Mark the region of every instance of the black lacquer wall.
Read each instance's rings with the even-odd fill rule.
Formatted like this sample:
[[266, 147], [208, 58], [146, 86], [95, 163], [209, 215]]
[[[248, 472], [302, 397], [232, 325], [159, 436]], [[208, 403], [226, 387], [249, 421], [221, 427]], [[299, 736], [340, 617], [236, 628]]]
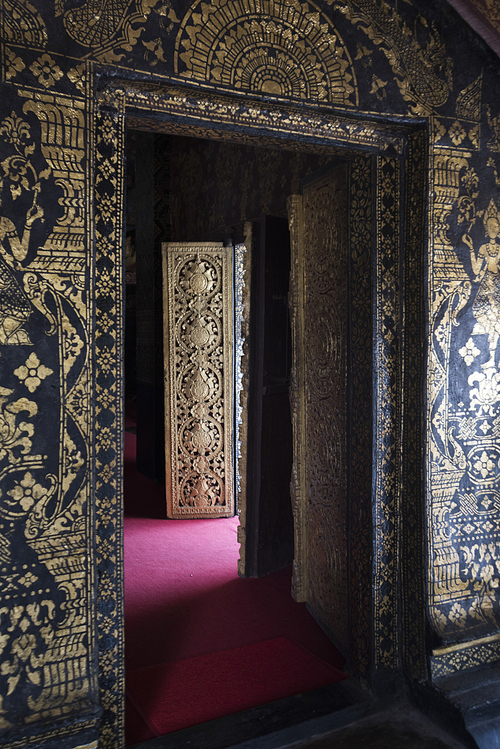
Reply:
[[[369, 214], [400, 257], [402, 278], [421, 303], [393, 311], [397, 322], [390, 330], [380, 312], [378, 333], [385, 352], [403, 346], [407, 370], [420, 350], [403, 338], [408, 314], [412, 331], [425, 316], [426, 381], [413, 377], [415, 400], [425, 396], [423, 419], [424, 453], [405, 468], [413, 477], [411, 492], [401, 498], [401, 517], [364, 513], [365, 548], [376, 537], [376, 635], [387, 644], [387, 663], [398, 669], [410, 648], [408, 638], [383, 640], [394, 619], [392, 584], [411, 589], [407, 548], [425, 571], [425, 597], [403, 593], [407, 613], [420, 606], [422, 620], [414, 639], [431, 659], [435, 675], [500, 659], [500, 598], [500, 372], [499, 368], [500, 152], [499, 61], [445, 2], [361, 0], [295, 1], [216, 0], [191, 3], [179, 0], [111, 0], [96, 13], [94, 2], [5, 0], [1, 8], [0, 189], [0, 566], [2, 598], [0, 613], [0, 725], [6, 746], [27, 746], [41, 740], [68, 747], [91, 746], [117, 747], [123, 744], [121, 441], [123, 275], [122, 268], [125, 131], [127, 123], [190, 137], [274, 139], [274, 146], [321, 148], [322, 159], [332, 146], [351, 160], [362, 152], [376, 155], [370, 205], [351, 203], [351, 237]], [[380, 266], [375, 295], [390, 309], [394, 291]], [[380, 486], [394, 480], [395, 464], [378, 456]], [[403, 398], [398, 401], [402, 420], [413, 406]], [[411, 446], [412, 427], [404, 426], [404, 445]], [[427, 646], [419, 638], [425, 625], [431, 635]], [[425, 194], [411, 187], [412, 180], [426, 185]], [[385, 577], [387, 565], [404, 577]], [[374, 357], [374, 373], [383, 371], [383, 362]], [[423, 251], [427, 282], [420, 283]], [[382, 536], [366, 527], [375, 520]]]

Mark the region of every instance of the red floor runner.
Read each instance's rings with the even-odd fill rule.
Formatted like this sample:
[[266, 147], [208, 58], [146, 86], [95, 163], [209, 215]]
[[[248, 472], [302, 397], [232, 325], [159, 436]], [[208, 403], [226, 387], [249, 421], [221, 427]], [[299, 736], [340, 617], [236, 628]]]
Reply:
[[[178, 661], [193, 661], [199, 657], [286, 637], [293, 647], [305, 648], [313, 659], [321, 659], [320, 682], [296, 690], [321, 686], [325, 668], [343, 669], [343, 659], [303, 605], [295, 603], [290, 594], [290, 568], [259, 579], [242, 579], [237, 576], [238, 543], [236, 537], [238, 518], [206, 520], [165, 520], [164, 488], [135, 472], [135, 435], [125, 432], [125, 615], [127, 683], [142, 711], [148, 713], [149, 698], [141, 699], [141, 686], [137, 688], [135, 672], [158, 666], [161, 672], [170, 663], [175, 673], [181, 673]], [[151, 738], [154, 734], [128, 699], [126, 717], [127, 745]], [[182, 722], [174, 730], [196, 724], [200, 720], [187, 709]], [[241, 709], [233, 689], [233, 704], [228, 696], [224, 715]], [[274, 693], [276, 699], [289, 695]], [[164, 702], [168, 707], [170, 698], [165, 695]], [[337, 679], [346, 676], [337, 672]]]
[[127, 676], [127, 690], [129, 698], [157, 737], [193, 725], [201, 723], [338, 681], [345, 676], [303, 648], [282, 637], [194, 658], [162, 664], [130, 672]]

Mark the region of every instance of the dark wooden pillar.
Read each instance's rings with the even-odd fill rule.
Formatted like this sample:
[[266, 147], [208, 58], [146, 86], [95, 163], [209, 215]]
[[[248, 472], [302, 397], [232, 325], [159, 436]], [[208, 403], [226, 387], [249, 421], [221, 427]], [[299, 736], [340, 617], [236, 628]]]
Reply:
[[136, 268], [137, 287], [136, 292], [137, 311], [136, 315], [137, 337], [137, 470], [160, 483], [165, 483], [164, 437], [163, 346], [161, 251], [161, 241], [168, 240], [169, 213], [168, 209], [169, 187], [169, 137], [137, 131], [136, 142], [136, 251], [137, 255]]
[[251, 349], [248, 440], [247, 546], [247, 575], [261, 576], [291, 564], [293, 557], [293, 520], [290, 493], [292, 458], [292, 437], [289, 394], [291, 362], [291, 345], [288, 309], [288, 297], [290, 262], [290, 240], [287, 219], [264, 215], [260, 220], [255, 243], [252, 249], [252, 318], [250, 322], [250, 345]]

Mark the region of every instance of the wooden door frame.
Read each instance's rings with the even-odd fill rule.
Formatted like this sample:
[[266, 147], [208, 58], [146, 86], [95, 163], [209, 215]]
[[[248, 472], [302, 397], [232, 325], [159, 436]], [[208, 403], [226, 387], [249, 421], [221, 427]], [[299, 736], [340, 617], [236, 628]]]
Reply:
[[[371, 308], [373, 345], [373, 416], [371, 477], [372, 490], [368, 506], [357, 508], [359, 526], [348, 533], [352, 571], [350, 589], [371, 591], [370, 600], [358, 601], [367, 613], [361, 620], [351, 615], [354, 644], [350, 655], [351, 673], [374, 689], [378, 680], [398, 674], [417, 680], [428, 678], [425, 639], [424, 553], [423, 546], [425, 517], [423, 481], [424, 319], [423, 253], [425, 240], [427, 153], [428, 139], [423, 120], [403, 118], [383, 119], [338, 111], [333, 107], [296, 106], [278, 101], [206, 92], [200, 88], [162, 85], [101, 77], [94, 112], [94, 199], [93, 232], [95, 237], [91, 287], [95, 289], [94, 369], [92, 388], [94, 393], [95, 529], [97, 606], [94, 636], [98, 644], [100, 697], [104, 710], [102, 731], [116, 735], [118, 745], [123, 744], [124, 704], [123, 568], [123, 374], [122, 370], [124, 275], [124, 148], [126, 127], [293, 150], [305, 150], [350, 158], [372, 157], [371, 186], [374, 231], [372, 249], [374, 303]], [[352, 200], [352, 227], [356, 228], [359, 209]], [[351, 242], [362, 242], [362, 232], [351, 231]]]

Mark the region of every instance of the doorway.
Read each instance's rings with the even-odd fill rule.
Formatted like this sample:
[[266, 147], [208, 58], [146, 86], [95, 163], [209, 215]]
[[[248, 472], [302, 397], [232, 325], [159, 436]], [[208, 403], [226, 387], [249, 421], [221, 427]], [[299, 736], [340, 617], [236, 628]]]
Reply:
[[[134, 131], [127, 134], [129, 162], [135, 169], [128, 168], [127, 236], [135, 238], [128, 255], [137, 262], [127, 268], [127, 318], [130, 329], [143, 332], [145, 341], [137, 340], [136, 350], [143, 352], [136, 371], [143, 374], [146, 362], [154, 366], [154, 358], [144, 345], [161, 349], [161, 313], [155, 312], [154, 299], [161, 299], [161, 272], [158, 277], [157, 247], [165, 236], [173, 241], [216, 241], [248, 244], [247, 299], [254, 316], [245, 315], [250, 362], [247, 374], [249, 404], [246, 428], [247, 496], [245, 577], [260, 577], [284, 568], [284, 573], [268, 577], [261, 590], [249, 580], [245, 603], [241, 581], [225, 581], [235, 609], [258, 610], [273, 590], [266, 617], [247, 616], [249, 621], [255, 620], [255, 634], [242, 621], [234, 625], [242, 637], [226, 636], [226, 645], [261, 639], [265, 635], [295, 632], [294, 641], [308, 633], [310, 649], [339, 668], [343, 661], [302, 606], [291, 601], [291, 565], [293, 557], [293, 523], [290, 494], [292, 451], [291, 418], [289, 404], [291, 349], [288, 303], [290, 248], [286, 200], [289, 194], [300, 191], [302, 179], [338, 159], [324, 156]], [[163, 397], [163, 378], [148, 372], [154, 388], [147, 390], [148, 377], [134, 383], [133, 362], [126, 351], [125, 400], [136, 395], [137, 413], [137, 437], [147, 434], [143, 452], [150, 451], [155, 420], [148, 425], [154, 406]], [[192, 599], [172, 604], [175, 610], [165, 628], [184, 631], [183, 639], [196, 640], [189, 611], [195, 617]], [[211, 543], [207, 520], [199, 523], [199, 543], [194, 530], [198, 521], [192, 520], [192, 544], [198, 548]], [[199, 592], [199, 626], [210, 629], [210, 615], [203, 602], [208, 592]], [[191, 649], [177, 642], [170, 647], [174, 658], [203, 652], [202, 644]], [[161, 481], [156, 480], [159, 492], [148, 483], [150, 509], [158, 513]], [[151, 226], [145, 225], [144, 216], [167, 229], [152, 237]], [[222, 590], [214, 584], [212, 607], [222, 606]], [[127, 566], [131, 519], [126, 520], [125, 561]], [[167, 185], [155, 176], [156, 168], [171, 174]], [[138, 641], [134, 626], [126, 636], [131, 648]], [[214, 520], [215, 537], [224, 523], [234, 532], [234, 524]], [[158, 526], [150, 529], [158, 544], [164, 538]], [[170, 547], [179, 535], [182, 521], [171, 532]], [[201, 578], [200, 570], [193, 556], [194, 568], [188, 577]], [[285, 612], [288, 618], [297, 617], [294, 625], [279, 623]], [[169, 206], [168, 214], [156, 215], [156, 205]], [[138, 287], [137, 281], [142, 272], [148, 290]], [[138, 663], [135, 657], [129, 682], [133, 682]], [[145, 600], [141, 607], [144, 612], [152, 603]], [[230, 163], [235, 170], [223, 178]], [[153, 628], [149, 627], [146, 640], [154, 636]], [[136, 307], [144, 299], [148, 309]], [[145, 508], [144, 518], [152, 516], [149, 508]], [[233, 568], [238, 564], [236, 544]], [[174, 630], [165, 636], [179, 638]], [[271, 622], [270, 611], [274, 610], [275, 622]], [[152, 466], [145, 458], [141, 466]], [[126, 515], [128, 490], [125, 484]], [[156, 479], [152, 469], [148, 479]], [[176, 575], [183, 577], [182, 566]], [[151, 327], [145, 330], [146, 319]]]
[[300, 191], [302, 180], [338, 161], [337, 157], [128, 130], [127, 213], [127, 237], [133, 237], [134, 248], [129, 251], [137, 259], [131, 284], [127, 284], [127, 320], [136, 341], [136, 368], [126, 349], [126, 390], [133, 391], [137, 402], [138, 470], [158, 482], [164, 483], [164, 404], [163, 301], [160, 248], [161, 242], [218, 242], [235, 245], [246, 243], [243, 304], [244, 378], [243, 398], [249, 399], [242, 407], [241, 480], [239, 513], [245, 530], [245, 558], [240, 566], [242, 575], [260, 576], [291, 563], [293, 555], [293, 525], [290, 496], [292, 445], [289, 393], [291, 364], [291, 346], [288, 301], [290, 262], [290, 239], [287, 215], [287, 196]]
[[[125, 126], [219, 140], [229, 140], [320, 153], [370, 161], [369, 197], [364, 193], [352, 203], [349, 219], [351, 256], [358, 262], [357, 246], [366, 246], [365, 226], [371, 222], [375, 230], [372, 244], [374, 277], [374, 316], [370, 315], [372, 338], [385, 348], [384, 368], [372, 387], [375, 404], [385, 404], [380, 412], [374, 407], [373, 441], [391, 434], [396, 446], [398, 480], [392, 484], [382, 477], [393, 469], [377, 450], [364, 455], [376, 480], [372, 494], [359, 496], [349, 510], [357, 521], [348, 530], [351, 648], [352, 672], [371, 683], [385, 668], [391, 671], [400, 660], [411, 678], [424, 678], [427, 666], [419, 654], [424, 653], [423, 591], [419, 583], [423, 566], [423, 494], [421, 490], [422, 392], [422, 255], [424, 231], [425, 134], [419, 127], [404, 123], [376, 123], [325, 110], [318, 112], [246, 101], [241, 98], [211, 100], [198, 91], [188, 94], [164, 88], [102, 81], [106, 91], [102, 94], [97, 115], [97, 167], [96, 222], [101, 236], [96, 245], [96, 283], [109, 274], [110, 263], [120, 267], [122, 255], [120, 213], [106, 215], [105, 190], [115, 195], [116, 205], [120, 206], [123, 177], [120, 159], [111, 162], [112, 152], [123, 154]], [[109, 340], [98, 333], [103, 325], [116, 324], [112, 332], [116, 355], [122, 355], [119, 328], [122, 294], [122, 278], [116, 274], [97, 301], [96, 381], [102, 376], [102, 367], [106, 367], [106, 385], [117, 402], [105, 413], [97, 415], [119, 446], [121, 423], [119, 368], [109, 365]], [[97, 571], [121, 589], [122, 569], [119, 504], [113, 549], [109, 541], [109, 492], [121, 492], [121, 467], [118, 458], [113, 465], [114, 477], [96, 488], [96, 517]], [[113, 613], [116, 624], [116, 667], [101, 676], [101, 701], [108, 706], [102, 730], [119, 730], [123, 714], [122, 603], [118, 595]], [[110, 463], [110, 442], [96, 444], [96, 463]], [[109, 647], [109, 625], [97, 617], [98, 641]], [[382, 268], [395, 265], [396, 288], [384, 286]], [[384, 189], [400, 198], [386, 211], [383, 204]], [[388, 172], [393, 163], [400, 163], [399, 188]], [[385, 252], [387, 233], [394, 235], [389, 255]], [[404, 305], [404, 326], [400, 325], [401, 300]], [[400, 555], [402, 531], [405, 535], [404, 554]], [[399, 354], [393, 350], [404, 334]], [[384, 644], [372, 652], [373, 642]], [[367, 204], [374, 209], [368, 218]], [[353, 182], [360, 182], [354, 169]], [[361, 607], [365, 617], [356, 617]]]

